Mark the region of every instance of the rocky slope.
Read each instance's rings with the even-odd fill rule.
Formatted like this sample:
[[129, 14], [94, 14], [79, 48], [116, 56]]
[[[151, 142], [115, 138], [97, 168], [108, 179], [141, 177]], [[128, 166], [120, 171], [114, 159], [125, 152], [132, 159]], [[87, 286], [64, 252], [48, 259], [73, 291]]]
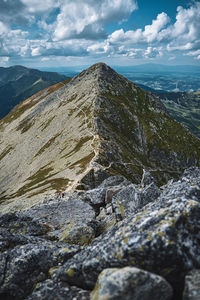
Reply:
[[104, 300], [128, 300], [132, 299], [157, 300], [198, 300], [200, 296], [199, 282], [200, 274], [200, 180], [200, 168], [189, 168], [176, 183], [171, 180], [165, 185], [159, 188], [151, 174], [145, 171], [141, 182], [137, 185], [120, 176], [114, 176], [106, 178], [97, 188], [82, 192], [78, 191], [66, 194], [61, 197], [48, 197], [43, 203], [23, 212], [0, 214], [0, 299], [19, 300], [23, 299], [34, 300], [38, 299], [51, 300], [55, 299]]
[[8, 68], [0, 67], [0, 119], [7, 115], [15, 106], [29, 97], [41, 90], [47, 87], [64, 80], [67, 79], [66, 76], [53, 72], [45, 72], [34, 69], [30, 69], [22, 66], [13, 66]]
[[43, 201], [44, 197], [63, 191], [68, 191], [77, 188], [86, 190], [97, 186], [104, 179], [110, 175], [122, 175], [134, 182], [140, 182], [143, 168], [150, 170], [160, 185], [170, 178], [177, 178], [187, 167], [199, 164], [200, 152], [200, 141], [187, 130], [169, 116], [160, 101], [154, 95], [143, 91], [134, 84], [104, 64], [99, 63], [86, 70], [71, 80], [55, 85], [40, 92], [19, 105], [0, 122], [1, 137], [0, 142], [0, 161], [1, 175], [0, 180], [1, 200], [0, 211], [23, 210]]

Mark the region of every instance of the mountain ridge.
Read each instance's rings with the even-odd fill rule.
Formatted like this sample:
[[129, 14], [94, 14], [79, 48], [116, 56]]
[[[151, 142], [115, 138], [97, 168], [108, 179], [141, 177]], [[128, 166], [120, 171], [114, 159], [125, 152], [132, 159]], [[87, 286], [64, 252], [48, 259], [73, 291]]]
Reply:
[[0, 122], [0, 128], [2, 135], [1, 144], [0, 163], [3, 175], [0, 180], [1, 191], [1, 210], [12, 210], [25, 209], [40, 202], [49, 194], [74, 189], [86, 189], [93, 188], [108, 176], [119, 174], [139, 183], [144, 168], [152, 172], [161, 184], [170, 178], [177, 178], [187, 166], [198, 164], [200, 155], [198, 145], [199, 141], [182, 126], [170, 118], [160, 100], [150, 93], [144, 92], [133, 83], [120, 75], [103, 63], [98, 63], [71, 79], [46, 89], [33, 96], [22, 103]]

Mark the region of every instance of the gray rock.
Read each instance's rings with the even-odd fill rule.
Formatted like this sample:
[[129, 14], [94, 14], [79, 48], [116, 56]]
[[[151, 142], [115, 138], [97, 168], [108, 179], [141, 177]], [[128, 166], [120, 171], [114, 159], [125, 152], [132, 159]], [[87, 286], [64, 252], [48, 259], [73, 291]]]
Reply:
[[114, 176], [111, 176], [104, 180], [99, 186], [99, 188], [105, 188], [112, 187], [120, 185], [122, 186], [126, 186], [130, 184], [131, 182], [126, 179], [125, 177], [118, 175]]
[[172, 289], [165, 279], [157, 275], [132, 267], [126, 267], [120, 269], [116, 268], [106, 269], [102, 271], [98, 278], [95, 288], [91, 294], [91, 300], [95, 300], [96, 299], [101, 300], [105, 299], [110, 300], [133, 300], [147, 300], [151, 299], [156, 300], [170, 300], [172, 297]]
[[54, 244], [48, 241], [42, 240], [36, 244], [28, 244], [21, 246], [17, 246], [13, 249], [8, 251], [1, 254], [0, 267], [0, 299], [23, 299], [31, 292], [33, 288], [38, 282], [43, 281], [49, 276], [51, 276], [55, 270], [59, 268], [59, 264], [63, 264], [80, 250], [79, 246], [71, 246], [67, 244], [57, 243]]
[[144, 169], [143, 170], [143, 174], [141, 182], [141, 186], [144, 187], [145, 187], [153, 182], [155, 182], [155, 180], [151, 173], [148, 171]]
[[30, 243], [41, 243], [42, 239], [40, 238], [47, 234], [49, 229], [46, 225], [34, 220], [30, 217], [25, 216], [22, 214], [18, 213], [14, 214], [15, 213], [9, 213], [11, 214], [6, 214], [2, 216], [0, 216], [0, 251], [5, 251], [11, 248], [11, 249], [18, 245], [24, 245]]
[[[78, 283], [80, 287], [84, 287], [93, 288], [100, 272], [106, 268], [117, 267], [132, 266], [144, 269], [162, 276], [173, 286], [175, 292], [174, 299], [179, 299], [182, 292], [184, 276], [188, 271], [200, 266], [200, 253], [199, 240], [200, 222], [199, 218], [200, 212], [200, 200], [199, 196], [200, 182], [199, 171], [196, 176], [190, 177], [188, 181], [182, 179], [172, 184], [170, 188], [162, 192], [157, 200], [148, 204], [135, 215], [124, 219], [121, 223], [117, 224], [109, 231], [95, 239], [91, 245], [81, 252], [76, 255], [59, 269], [55, 276], [72, 284]], [[67, 275], [73, 273], [73, 276]]]
[[[31, 290], [34, 285], [38, 282], [46, 279], [48, 271], [52, 266], [57, 264], [57, 259], [54, 253], [58, 248], [54, 246], [53, 248], [50, 243], [44, 242], [40, 244], [29, 244], [22, 246], [18, 246], [13, 249], [7, 253], [6, 264], [4, 268], [3, 279], [4, 279], [0, 288], [0, 299], [23, 299]], [[0, 264], [5, 263], [3, 260]]]
[[139, 190], [137, 186], [133, 184], [130, 185], [124, 188], [115, 195], [112, 198], [112, 205], [118, 219], [119, 220], [121, 220], [130, 216], [136, 213], [143, 207], [150, 202], [152, 202], [156, 199], [157, 199], [161, 192], [154, 182], [151, 182], [150, 184], [146, 186], [143, 190]]
[[123, 187], [121, 186], [115, 186], [113, 187], [112, 187], [106, 190], [105, 203], [107, 204], [111, 202], [112, 201], [112, 197], [120, 191]]
[[101, 206], [105, 204], [106, 189], [104, 188], [98, 188], [90, 190], [86, 192], [85, 192], [84, 196], [84, 200], [85, 198], [87, 202], [88, 201], [91, 205], [96, 207], [97, 205], [97, 207], [101, 205]]
[[122, 189], [120, 192], [113, 196], [112, 201], [112, 205], [115, 213], [118, 219], [120, 220], [134, 214], [137, 210], [143, 206], [142, 201], [141, 194], [136, 185], [132, 184]]
[[191, 270], [193, 271], [189, 272], [185, 278], [185, 286], [183, 296], [183, 300], [199, 300], [200, 298], [200, 270]]
[[26, 215], [30, 216], [41, 223], [46, 225], [49, 229], [48, 236], [52, 239], [72, 244], [84, 245], [89, 243], [95, 236], [95, 211], [87, 202], [83, 201], [84, 199], [83, 193], [72, 193], [71, 195], [63, 199], [54, 199], [38, 205], [33, 208], [33, 209], [26, 211]]
[[53, 300], [57, 299], [62, 300], [89, 300], [89, 291], [86, 291], [81, 289], [74, 286], [71, 286], [65, 282], [53, 282], [53, 281], [49, 279], [41, 283], [37, 284], [36, 288], [34, 289], [32, 294], [26, 299], [29, 300], [42, 300], [40, 299], [47, 300]]
[[77, 193], [75, 192], [63, 199], [58, 198], [52, 199], [36, 206], [33, 208], [26, 211], [26, 215], [30, 216], [32, 218], [55, 228], [60, 228], [64, 225], [72, 223], [72, 222], [77, 223], [85, 223], [93, 221], [95, 217], [95, 212], [93, 208], [86, 202], [82, 201], [82, 197], [83, 193]]
[[161, 191], [153, 181], [152, 183], [144, 187], [145, 188], [141, 191], [142, 205], [143, 206], [149, 203], [154, 201], [160, 196], [161, 192]]

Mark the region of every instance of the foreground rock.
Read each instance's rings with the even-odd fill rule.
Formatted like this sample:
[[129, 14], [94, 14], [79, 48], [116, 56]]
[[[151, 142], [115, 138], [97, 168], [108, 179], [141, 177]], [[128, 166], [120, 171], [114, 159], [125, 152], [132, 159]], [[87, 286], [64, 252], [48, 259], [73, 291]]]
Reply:
[[85, 245], [89, 244], [91, 240], [95, 237], [95, 212], [93, 208], [87, 203], [81, 200], [84, 198], [80, 192], [75, 192], [63, 198], [57, 197], [54, 199], [46, 199], [45, 203], [40, 204], [22, 214], [30, 216], [35, 219], [34, 220], [39, 222], [45, 224], [49, 231], [48, 236], [52, 239], [61, 241], [72, 244]]
[[83, 290], [74, 286], [71, 286], [65, 282], [60, 282], [56, 283], [49, 279], [39, 284], [37, 284], [37, 285], [33, 292], [28, 298], [28, 300], [39, 300], [44, 299], [49, 300], [53, 300], [57, 299], [62, 300], [89, 300], [90, 298], [90, 292], [88, 291]]
[[[93, 288], [100, 272], [107, 268], [130, 266], [135, 266], [163, 276], [170, 282], [174, 289], [176, 299], [180, 299], [183, 287], [185, 274], [190, 270], [200, 265], [200, 256], [199, 237], [200, 223], [199, 219], [200, 209], [200, 169], [195, 169], [187, 171], [184, 175], [178, 182], [170, 183], [164, 190], [157, 200], [148, 204], [144, 207], [136, 214], [115, 225], [110, 231], [95, 239], [92, 244], [69, 261], [58, 270], [55, 278], [72, 283], [78, 282], [81, 287]], [[73, 276], [67, 276], [72, 273], [73, 269]]]
[[200, 299], [200, 270], [192, 270], [185, 278], [185, 287], [183, 296], [183, 300], [196, 300]]
[[172, 289], [168, 283], [161, 277], [145, 271], [132, 267], [124, 267], [126, 268], [119, 269], [115, 268], [111, 269], [106, 269], [100, 274], [96, 285], [94, 290], [91, 295], [91, 300], [96, 300], [94, 299], [103, 300], [105, 299], [110, 300], [132, 300], [130, 299], [139, 300], [147, 300], [151, 299], [156, 300], [170, 300], [172, 297]]
[[[186, 276], [189, 272], [200, 267], [200, 175], [200, 168], [187, 169], [178, 182], [169, 181], [165, 186], [158, 188], [153, 178], [148, 175], [148, 180], [138, 185], [129, 182], [122, 178], [111, 177], [107, 179], [98, 187], [87, 192], [79, 191], [66, 194], [62, 197], [47, 198], [44, 202], [24, 212], [0, 214], [0, 299], [31, 299], [55, 299], [57, 294], [58, 299], [89, 299], [89, 295], [97, 283], [93, 296], [99, 298], [107, 292], [115, 299], [129, 297], [130, 281], [132, 288], [131, 293], [137, 298], [142, 293], [141, 299], [170, 299], [172, 294], [170, 285], [173, 289], [173, 300], [181, 300], [185, 283], [184, 300], [194, 300], [198, 292], [198, 270]], [[119, 207], [115, 205], [118, 198]], [[117, 278], [117, 285], [113, 279]], [[103, 289], [101, 282], [105, 283]], [[119, 210], [121, 204], [123, 209]]]

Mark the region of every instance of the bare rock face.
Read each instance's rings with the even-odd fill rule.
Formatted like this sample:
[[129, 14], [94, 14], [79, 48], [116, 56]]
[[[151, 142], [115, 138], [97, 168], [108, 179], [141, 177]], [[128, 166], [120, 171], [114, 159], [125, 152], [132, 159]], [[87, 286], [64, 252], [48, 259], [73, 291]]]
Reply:
[[111, 175], [122, 175], [136, 184], [141, 180], [143, 168], [151, 172], [160, 184], [171, 178], [177, 178], [186, 167], [199, 164], [200, 152], [200, 141], [191, 134], [182, 126], [169, 117], [160, 101], [153, 95], [145, 92], [103, 63], [99, 63], [91, 67], [72, 79], [43, 90], [19, 105], [8, 115], [0, 121], [0, 167], [1, 171], [0, 180], [0, 208], [2, 212], [25, 210], [43, 201], [44, 197], [48, 197], [60, 192], [72, 190], [76, 188], [87, 190], [96, 187], [105, 179]]

